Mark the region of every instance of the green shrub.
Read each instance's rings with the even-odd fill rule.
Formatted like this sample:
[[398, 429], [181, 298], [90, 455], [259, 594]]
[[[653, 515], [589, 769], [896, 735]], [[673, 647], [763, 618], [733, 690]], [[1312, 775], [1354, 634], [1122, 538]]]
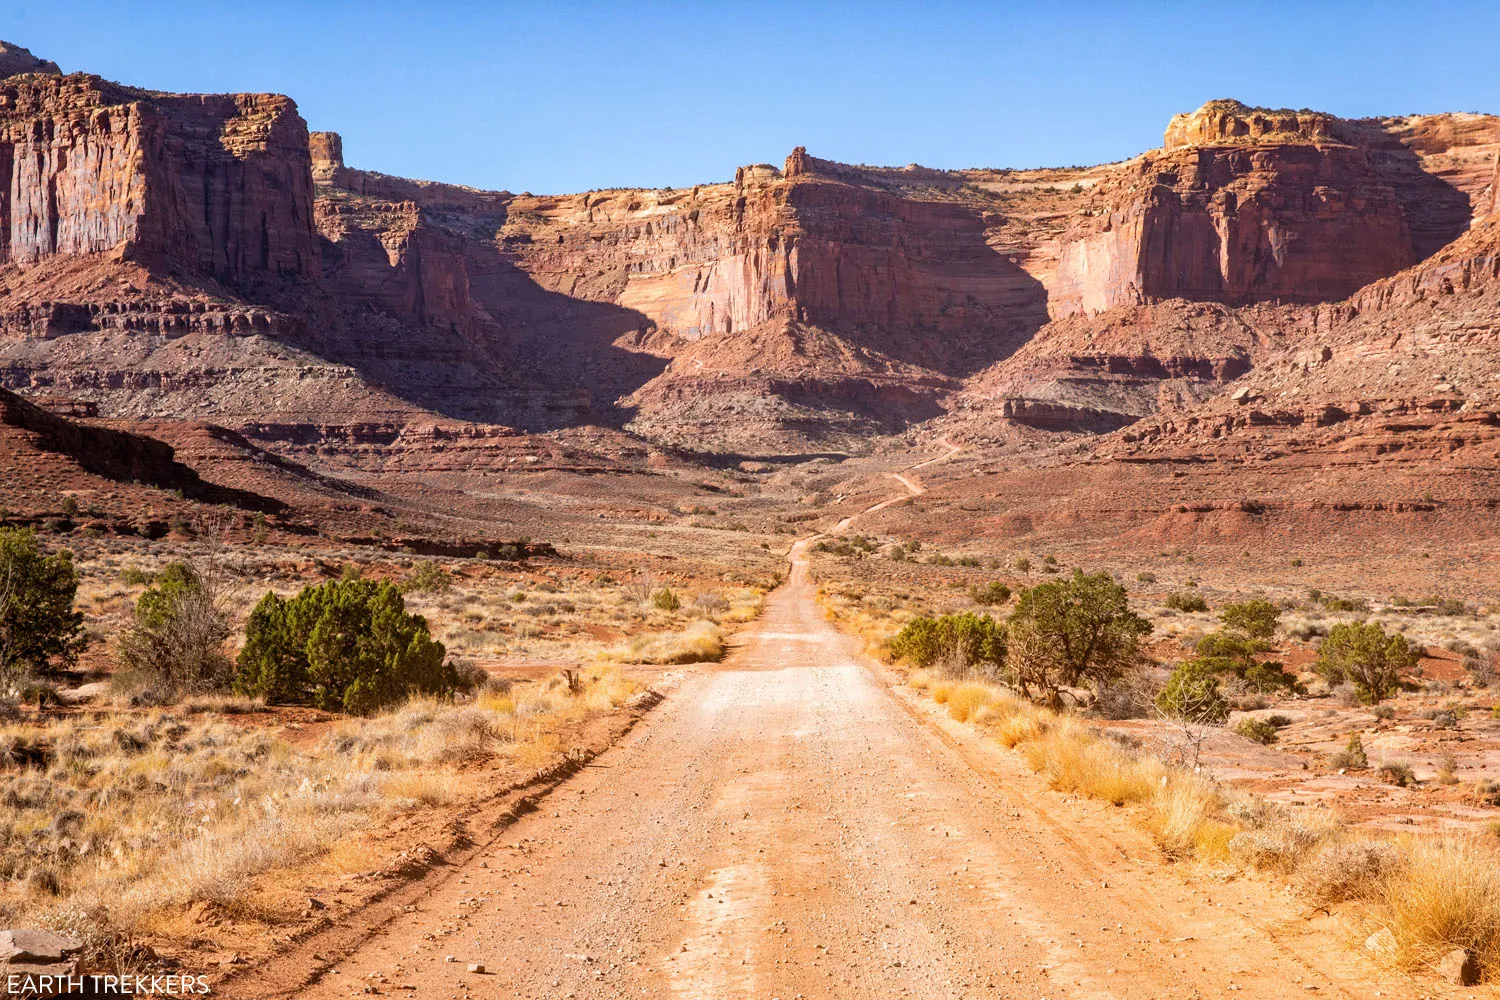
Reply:
[[1254, 663], [1247, 667], [1240, 676], [1260, 694], [1271, 694], [1278, 691], [1295, 692], [1302, 688], [1295, 676], [1286, 670], [1280, 662], [1268, 661]]
[[1367, 754], [1363, 747], [1361, 734], [1355, 733], [1350, 736], [1345, 749], [1334, 754], [1331, 761], [1335, 768], [1342, 769], [1363, 770], [1369, 766]]
[[1269, 722], [1253, 717], [1245, 717], [1233, 728], [1236, 734], [1261, 744], [1267, 745], [1277, 742], [1277, 728]]
[[681, 600], [670, 588], [664, 587], [653, 595], [652, 600], [653, 606], [659, 610], [672, 612], [679, 610], [681, 606]]
[[1158, 580], [1154, 573], [1147, 571], [1138, 572], [1135, 578], [1137, 582], [1148, 584], [1154, 583]]
[[1203, 612], [1208, 610], [1208, 605], [1201, 595], [1184, 592], [1173, 592], [1164, 599], [1164, 607], [1183, 612]]
[[1021, 591], [1009, 622], [1007, 667], [1010, 678], [1023, 695], [1058, 705], [1062, 689], [1087, 686], [1097, 690], [1115, 680], [1139, 661], [1139, 640], [1151, 632], [1151, 624], [1130, 609], [1125, 588], [1105, 573], [1087, 575], [1077, 569], [1070, 579], [1049, 582]]
[[137, 566], [130, 566], [120, 571], [119, 578], [122, 583], [131, 586], [138, 586], [150, 584], [152, 580], [151, 575]]
[[1409, 644], [1405, 636], [1387, 634], [1379, 623], [1358, 622], [1334, 625], [1320, 646], [1317, 670], [1333, 685], [1347, 680], [1354, 685], [1362, 700], [1375, 705], [1398, 689], [1401, 671], [1415, 667], [1420, 659], [1420, 649]]
[[1226, 627], [1237, 631], [1252, 639], [1267, 640], [1274, 636], [1280, 615], [1280, 609], [1270, 602], [1262, 599], [1255, 599], [1250, 601], [1226, 605], [1221, 610], [1219, 617]]
[[417, 569], [410, 580], [405, 583], [402, 589], [406, 592], [447, 593], [453, 587], [453, 576], [436, 561], [424, 561]]
[[991, 581], [986, 587], [971, 587], [969, 593], [970, 598], [976, 603], [987, 606], [996, 606], [1005, 604], [1011, 598], [1011, 592], [1009, 587], [998, 581]]
[[73, 665], [89, 640], [83, 628], [83, 614], [74, 609], [78, 580], [71, 553], [66, 550], [50, 556], [41, 554], [32, 529], [0, 529], [0, 682], [11, 682], [30, 672]]
[[890, 643], [891, 652], [896, 657], [923, 668], [937, 666], [945, 672], [959, 674], [976, 670], [993, 676], [1004, 661], [1006, 652], [1006, 627], [987, 615], [965, 613], [934, 618], [920, 617], [909, 621]]
[[191, 563], [173, 562], [159, 574], [156, 584], [139, 595], [132, 622], [118, 640], [121, 663], [164, 693], [175, 696], [221, 689], [229, 685], [234, 669], [223, 648], [230, 631], [224, 605], [228, 596], [224, 575], [215, 568], [206, 571]]
[[1195, 723], [1222, 724], [1228, 719], [1230, 708], [1220, 689], [1218, 675], [1212, 664], [1199, 659], [1182, 662], [1172, 672], [1165, 687], [1156, 699], [1157, 709], [1170, 718]]
[[238, 659], [235, 687], [239, 692], [272, 701], [312, 705], [364, 715], [397, 702], [412, 693], [448, 694], [457, 680], [442, 644], [431, 639], [424, 617], [407, 613], [400, 592], [389, 583], [364, 580], [338, 580], [303, 589], [296, 597], [285, 600], [270, 592], [253, 609], [246, 627], [246, 640]]

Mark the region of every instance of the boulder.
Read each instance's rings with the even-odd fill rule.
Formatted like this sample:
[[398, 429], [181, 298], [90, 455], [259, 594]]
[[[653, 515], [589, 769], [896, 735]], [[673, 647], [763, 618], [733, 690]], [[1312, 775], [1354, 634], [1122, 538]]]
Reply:
[[0, 980], [9, 975], [28, 976], [50, 975], [54, 976], [73, 975], [77, 973], [78, 956], [84, 947], [78, 940], [46, 931], [30, 929], [0, 930]]
[[1479, 982], [1479, 966], [1466, 950], [1459, 948], [1449, 952], [1436, 963], [1435, 970], [1441, 979], [1447, 982], [1462, 986], [1470, 986]]
[[1381, 928], [1367, 938], [1364, 944], [1365, 949], [1382, 958], [1388, 959], [1394, 956], [1398, 947], [1396, 939], [1389, 928]]

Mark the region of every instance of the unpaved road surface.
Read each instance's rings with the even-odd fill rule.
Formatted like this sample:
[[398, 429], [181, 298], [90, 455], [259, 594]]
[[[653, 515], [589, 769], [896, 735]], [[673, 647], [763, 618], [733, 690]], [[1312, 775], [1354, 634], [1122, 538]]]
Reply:
[[1433, 993], [1375, 971], [1330, 928], [1298, 918], [1295, 906], [1264, 883], [1219, 880], [1170, 867], [1119, 811], [1050, 793], [1017, 759], [898, 692], [820, 615], [808, 575], [804, 541], [795, 546], [789, 582], [769, 597], [764, 615], [723, 665], [695, 674], [626, 738], [505, 831], [502, 840], [449, 872], [424, 899], [345, 956], [307, 955], [296, 973], [232, 981], [229, 996], [504, 998], [961, 998], [1391, 997]]

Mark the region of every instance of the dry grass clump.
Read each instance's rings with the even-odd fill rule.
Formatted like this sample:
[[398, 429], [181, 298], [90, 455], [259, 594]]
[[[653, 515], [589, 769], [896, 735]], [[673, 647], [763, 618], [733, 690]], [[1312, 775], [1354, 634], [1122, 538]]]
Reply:
[[726, 652], [721, 628], [710, 620], [699, 619], [691, 622], [681, 631], [643, 633], [632, 637], [627, 643], [604, 654], [607, 659], [635, 663], [662, 664], [679, 664], [701, 662], [715, 662], [722, 659]]
[[1405, 839], [1399, 842], [1405, 860], [1370, 887], [1375, 916], [1391, 931], [1397, 943], [1396, 961], [1411, 969], [1430, 963], [1455, 948], [1465, 949], [1479, 966], [1483, 980], [1500, 976], [1500, 856], [1492, 846], [1472, 836], [1435, 839]]
[[1315, 905], [1325, 907], [1339, 903], [1374, 898], [1380, 886], [1389, 882], [1407, 863], [1408, 855], [1395, 844], [1385, 840], [1360, 838], [1334, 841], [1306, 860], [1297, 872], [1299, 888]]
[[1024, 751], [1031, 768], [1047, 776], [1053, 789], [1099, 798], [1118, 806], [1128, 803], [1150, 801], [1157, 793], [1166, 774], [1165, 767], [1154, 761], [1130, 758], [1117, 748], [1100, 740], [1075, 720], [1062, 719], [1025, 742]]
[[996, 720], [1014, 714], [1016, 700], [1004, 694], [992, 685], [974, 682], [963, 682], [953, 686], [946, 700], [948, 716], [960, 722], [974, 721], [981, 722]]
[[[447, 805], [484, 790], [488, 778], [472, 769], [498, 756], [531, 768], [556, 757], [561, 727], [617, 707], [640, 689], [612, 665], [586, 671], [575, 691], [562, 679], [517, 685], [506, 693], [486, 688], [470, 705], [416, 698], [382, 715], [345, 721], [311, 749], [299, 749], [267, 732], [223, 721], [207, 701], [174, 710], [7, 724], [0, 727], [0, 917], [5, 925], [69, 926], [67, 915], [86, 912], [108, 922], [107, 938], [124, 939], [171, 923], [173, 914], [200, 900], [243, 909], [250, 880], [270, 870], [308, 865], [353, 832], [378, 828], [382, 818], [420, 808]], [[225, 701], [227, 712], [263, 709], [257, 704]]]
[[1347, 903], [1361, 908], [1369, 925], [1389, 929], [1396, 943], [1395, 960], [1405, 968], [1417, 970], [1459, 947], [1470, 953], [1487, 981], [1500, 977], [1500, 845], [1481, 837], [1385, 839], [1348, 831], [1332, 816], [1295, 812], [1254, 797], [1232, 797], [1206, 776], [1101, 739], [1093, 726], [1020, 701], [1001, 688], [980, 682], [935, 681], [927, 672], [913, 671], [908, 683], [946, 706], [950, 718], [982, 724], [1002, 745], [1021, 748], [1031, 769], [1046, 776], [1052, 788], [1143, 809], [1140, 818], [1165, 853], [1174, 858], [1233, 863], [1288, 878], [1309, 901], [1321, 907]]

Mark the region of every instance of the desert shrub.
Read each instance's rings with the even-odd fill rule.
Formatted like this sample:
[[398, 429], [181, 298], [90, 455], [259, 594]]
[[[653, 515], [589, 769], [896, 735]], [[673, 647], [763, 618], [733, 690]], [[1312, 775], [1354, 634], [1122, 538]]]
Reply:
[[863, 536], [856, 535], [845, 538], [825, 538], [813, 546], [813, 551], [848, 557], [856, 557], [863, 558], [875, 551], [876, 547], [874, 541]]
[[1008, 623], [1009, 641], [1006, 663], [1011, 680], [1024, 695], [1058, 706], [1062, 689], [1088, 686], [1097, 690], [1115, 680], [1139, 661], [1139, 640], [1151, 632], [1151, 624], [1130, 609], [1125, 588], [1105, 573], [1087, 575], [1077, 569], [1070, 579], [1049, 582], [1022, 591]]
[[1262, 694], [1268, 694], [1281, 690], [1292, 692], [1299, 690], [1300, 686], [1295, 676], [1290, 673], [1278, 662], [1258, 662], [1247, 667], [1241, 676], [1249, 684]]
[[974, 671], [992, 676], [1005, 661], [1007, 646], [1006, 626], [987, 615], [967, 613], [934, 618], [920, 617], [908, 622], [891, 641], [890, 648], [893, 655], [921, 668], [936, 666], [944, 672], [955, 675]]
[[1261, 744], [1267, 745], [1277, 742], [1277, 728], [1269, 722], [1253, 717], [1245, 717], [1233, 728], [1236, 734]]
[[1157, 708], [1169, 718], [1194, 723], [1221, 724], [1227, 720], [1231, 708], [1220, 690], [1218, 674], [1212, 664], [1196, 659], [1183, 662], [1174, 669], [1156, 702]]
[[989, 606], [1004, 605], [1010, 598], [1011, 592], [1008, 586], [998, 581], [991, 581], [986, 587], [972, 587], [969, 592], [971, 600], [980, 605]]
[[1464, 668], [1477, 687], [1488, 688], [1495, 680], [1495, 660], [1493, 656], [1487, 653], [1477, 652], [1471, 655], [1466, 655], [1463, 662]]
[[1416, 783], [1414, 774], [1409, 764], [1397, 761], [1388, 761], [1381, 764], [1376, 770], [1377, 775], [1383, 782], [1401, 787], [1407, 787]]
[[1370, 609], [1369, 602], [1363, 599], [1355, 599], [1341, 598], [1315, 590], [1309, 594], [1328, 611], [1341, 612], [1368, 613]]
[[1328, 844], [1322, 851], [1310, 858], [1298, 869], [1296, 880], [1300, 889], [1315, 905], [1324, 907], [1341, 902], [1374, 898], [1386, 881], [1397, 876], [1407, 863], [1407, 855], [1395, 845], [1385, 841], [1359, 839], [1346, 842]]
[[1170, 609], [1183, 612], [1204, 612], [1208, 610], [1208, 605], [1201, 595], [1184, 592], [1173, 592], [1164, 599], [1164, 606]]
[[1362, 770], [1369, 766], [1368, 758], [1362, 743], [1362, 738], [1359, 733], [1355, 733], [1350, 736], [1344, 749], [1333, 754], [1330, 762], [1336, 769], [1345, 769]]
[[456, 658], [451, 661], [453, 672], [453, 685], [455, 690], [467, 692], [477, 692], [489, 689], [493, 680], [500, 680], [470, 660]]
[[42, 554], [31, 529], [0, 529], [0, 682], [11, 682], [28, 672], [73, 665], [87, 642], [82, 613], [73, 609], [79, 580], [70, 553], [65, 550], [51, 556]]
[[1385, 705], [1376, 705], [1371, 708], [1371, 713], [1376, 719], [1383, 720], [1392, 720], [1395, 716], [1395, 710], [1391, 706]]
[[668, 587], [664, 587], [652, 596], [652, 605], [659, 610], [668, 611], [678, 611], [681, 606], [681, 599]]
[[1358, 622], [1335, 625], [1319, 647], [1318, 670], [1332, 685], [1346, 680], [1354, 685], [1362, 700], [1376, 704], [1396, 691], [1399, 685], [1401, 672], [1416, 666], [1420, 658], [1420, 649], [1409, 644], [1405, 636], [1399, 634], [1389, 635], [1379, 623]]
[[424, 561], [417, 569], [411, 578], [402, 587], [403, 592], [446, 593], [453, 588], [453, 576], [436, 561]]
[[1287, 627], [1287, 635], [1291, 638], [1303, 643], [1327, 635], [1327, 628], [1318, 622], [1312, 621], [1303, 621]]
[[151, 584], [152, 576], [137, 566], [130, 566], [120, 571], [119, 576], [120, 581], [129, 586], [141, 586]]
[[1282, 816], [1257, 829], [1245, 830], [1235, 834], [1229, 844], [1229, 853], [1243, 863], [1258, 870], [1287, 873], [1297, 868], [1321, 839], [1317, 830]]
[[1125, 671], [1120, 678], [1100, 689], [1094, 703], [1090, 706], [1092, 713], [1104, 719], [1119, 720], [1151, 717], [1155, 700], [1163, 688], [1166, 671], [1156, 667], [1144, 666]]
[[1157, 582], [1157, 578], [1154, 573], [1147, 571], [1143, 571], [1136, 574], [1136, 582], [1148, 584]]
[[246, 626], [246, 640], [238, 659], [235, 687], [242, 693], [261, 696], [270, 701], [313, 704], [321, 708], [366, 715], [414, 693], [445, 694], [452, 691], [456, 677], [442, 644], [432, 640], [424, 617], [407, 613], [401, 593], [389, 583], [360, 580], [340, 580], [305, 588], [296, 597], [284, 600], [269, 592], [255, 607]]
[[1240, 633], [1253, 640], [1268, 640], [1274, 635], [1280, 616], [1280, 609], [1270, 602], [1262, 599], [1255, 599], [1250, 601], [1226, 605], [1221, 609], [1219, 617], [1226, 627]]
[[1022, 573], [1029, 573], [1031, 566], [1031, 562], [1029, 558], [1023, 556], [1015, 558], [1012, 565], [1015, 570]]
[[730, 609], [729, 601], [716, 592], [706, 591], [696, 595], [693, 602], [693, 607], [695, 611], [708, 615], [720, 614], [726, 612]]
[[231, 593], [229, 578], [216, 563], [174, 562], [165, 567], [154, 584], [138, 597], [131, 625], [122, 633], [118, 645], [121, 662], [150, 685], [173, 697], [222, 689], [229, 685], [234, 671], [223, 647], [230, 633], [226, 605]]

